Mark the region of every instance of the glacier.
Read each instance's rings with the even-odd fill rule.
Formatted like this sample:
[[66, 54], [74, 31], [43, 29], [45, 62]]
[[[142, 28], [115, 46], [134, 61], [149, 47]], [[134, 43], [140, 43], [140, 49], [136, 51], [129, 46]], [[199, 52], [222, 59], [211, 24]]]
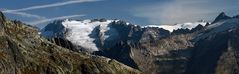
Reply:
[[[57, 23], [57, 22], [52, 23], [54, 24], [49, 24], [48, 29], [47, 27], [43, 28], [43, 29], [41, 32], [42, 35], [48, 38], [54, 38], [54, 37], [67, 39], [68, 41], [72, 42], [75, 46], [79, 46], [84, 48], [85, 50], [89, 52], [100, 51], [102, 46], [109, 46], [110, 44], [114, 44], [115, 41], [118, 41], [120, 32], [119, 32], [113, 27], [111, 25], [112, 22], [119, 22], [119, 20], [106, 20], [102, 21], [98, 20], [71, 20], [67, 19]], [[172, 25], [158, 25], [160, 26], [155, 25], [141, 26], [141, 28], [154, 27], [162, 28], [171, 32], [173, 32], [173, 30], [182, 29], [187, 29], [185, 28], [191, 29], [195, 27], [200, 24], [204, 26], [206, 25], [206, 22], [197, 22], [193, 23], [187, 23]], [[132, 25], [129, 23], [127, 21], [125, 25]], [[132, 26], [136, 26], [138, 25], [134, 25]], [[57, 32], [56, 30], [57, 28]]]

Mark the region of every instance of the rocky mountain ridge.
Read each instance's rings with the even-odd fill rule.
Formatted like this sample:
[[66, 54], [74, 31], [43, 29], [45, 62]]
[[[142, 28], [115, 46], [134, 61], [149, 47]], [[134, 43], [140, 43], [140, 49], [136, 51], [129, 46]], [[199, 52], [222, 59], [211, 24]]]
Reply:
[[140, 74], [141, 72], [137, 70], [127, 66], [115, 60], [99, 56], [97, 56], [82, 52], [75, 52], [68, 49], [63, 48], [50, 42], [46, 39], [40, 36], [36, 28], [30, 26], [25, 24], [18, 21], [13, 21], [6, 19], [4, 15], [0, 12], [0, 72], [4, 74], [101, 74], [99, 73], [108, 74], [114, 74], [118, 73], [123, 74]]
[[[142, 72], [144, 74], [214, 74], [238, 74], [239, 72], [238, 58], [239, 32], [239, 18], [236, 16], [230, 17], [223, 13], [218, 16], [213, 23], [199, 24], [191, 29], [178, 29], [171, 32], [162, 28], [156, 27], [144, 27], [144, 28], [119, 20], [107, 20], [103, 19], [87, 20], [81, 20], [81, 22], [74, 20], [57, 21], [49, 24], [43, 31], [48, 31], [47, 33], [41, 32], [42, 36], [39, 34], [37, 29], [29, 25], [27, 25], [19, 21], [13, 21], [6, 19], [4, 15], [0, 12], [0, 69], [1, 73], [5, 73], [42, 74], [48, 73], [53, 74], [57, 73], [70, 74], [97, 74], [101, 73], [120, 74], [138, 74]], [[85, 40], [80, 39], [73, 42], [71, 39], [75, 37], [87, 39]], [[92, 44], [97, 48], [93, 48], [94, 51], [87, 51]], [[77, 44], [86, 43], [83, 41], [90, 41], [88, 46], [86, 45], [75, 45]], [[80, 32], [75, 34], [71, 32]], [[78, 31], [83, 29], [85, 31]]]
[[[238, 22], [238, 18], [234, 17], [232, 18], [228, 16], [225, 13], [221, 13], [215, 20], [213, 23], [198, 24], [198, 25], [191, 29], [184, 28], [175, 30], [171, 32], [162, 28], [156, 27], [147, 27], [143, 28], [139, 26], [136, 26], [126, 22], [122, 21], [113, 21], [107, 24], [111, 25], [105, 28], [111, 28], [101, 32], [100, 23], [96, 24], [100, 26], [94, 28], [96, 29], [91, 32], [93, 32], [94, 38], [93, 43], [98, 44], [95, 46], [101, 50], [92, 52], [92, 54], [103, 56], [114, 59], [125, 64], [141, 71], [146, 74], [156, 74], [160, 73], [167, 74], [192, 74], [196, 73], [201, 74], [213, 74], [222, 73], [226, 74], [231, 73], [237, 73], [237, 66], [234, 67], [230, 65], [238, 65], [235, 63], [238, 58], [231, 55], [237, 55], [237, 47], [231, 45], [238, 45], [238, 43], [230, 40], [237, 40], [236, 36], [232, 34], [237, 34]], [[113, 28], [115, 33], [117, 34], [117, 38], [105, 42], [102, 38], [105, 34], [113, 32], [106, 32]], [[233, 51], [225, 52], [223, 51], [227, 49], [233, 49], [230, 47], [235, 47]], [[72, 42], [66, 38], [60, 40], [65, 40], [68, 44]], [[85, 47], [80, 47], [79, 46], [80, 50], [85, 50]], [[223, 60], [231, 60], [235, 62], [227, 62]], [[84, 23], [80, 25], [90, 25]], [[226, 59], [225, 57], [228, 57], [232, 59]], [[221, 56], [221, 60], [217, 59]], [[229, 66], [231, 68], [224, 69]], [[56, 36], [56, 38], [62, 38], [57, 36]], [[63, 41], [63, 42], [59, 41], [62, 43], [67, 43]], [[91, 22], [97, 22], [97, 20]], [[92, 34], [88, 35], [92, 37]], [[227, 44], [229, 46], [223, 46]], [[78, 49], [74, 49], [78, 52]], [[223, 64], [224, 61], [227, 64]], [[101, 22], [108, 21], [106, 20]], [[71, 47], [75, 48], [75, 46]], [[69, 32], [70, 31], [64, 31]]]

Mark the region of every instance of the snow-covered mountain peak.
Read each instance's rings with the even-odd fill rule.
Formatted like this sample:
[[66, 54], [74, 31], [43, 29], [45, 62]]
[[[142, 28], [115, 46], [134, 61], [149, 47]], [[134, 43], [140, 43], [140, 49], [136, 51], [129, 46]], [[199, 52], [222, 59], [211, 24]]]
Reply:
[[[81, 48], [83, 48], [90, 52], [98, 51], [102, 49], [104, 49], [104, 47], [110, 47], [114, 45], [117, 41], [120, 41], [120, 39], [125, 38], [128, 36], [127, 33], [130, 33], [129, 35], [131, 35], [131, 30], [132, 31], [140, 28], [139, 26], [130, 24], [130, 23], [118, 20], [107, 20], [103, 19], [85, 20], [73, 20], [65, 19], [67, 20], [57, 21], [49, 24], [41, 31], [42, 33], [42, 35], [48, 38], [61, 38], [65, 39], [69, 41], [76, 46], [78, 46]], [[202, 22], [187, 23], [172, 25], [162, 25], [158, 26], [154, 25], [142, 26], [141, 25], [141, 29], [151, 27], [155, 27], [162, 28], [171, 32], [173, 32], [173, 30], [182, 29], [192, 29], [199, 25], [200, 24], [203, 26], [205, 26], [207, 22], [201, 21]]]
[[205, 26], [207, 22], [201, 21], [203, 22], [199, 22], [189, 23], [191, 22], [181, 24], [171, 25], [148, 25], [143, 27], [156, 27], [165, 29], [171, 32], [175, 31], [173, 30], [182, 29], [188, 29], [192, 30], [190, 29], [194, 28], [200, 24], [203, 26]]
[[[73, 21], [66, 20], [63, 22], [61, 23], [66, 27], [64, 28], [70, 29], [70, 34], [67, 35], [66, 38], [67, 39], [73, 43], [83, 47], [90, 50], [90, 52], [96, 51], [100, 51], [99, 50], [96, 45], [95, 41], [98, 36], [98, 33], [96, 29], [98, 29], [95, 27], [100, 27], [98, 28], [100, 32], [100, 33], [104, 34], [106, 32], [109, 30], [109, 27], [108, 27], [111, 22], [113, 22], [113, 20], [109, 20], [102, 22], [98, 21], [94, 21], [88, 20], [79, 21], [71, 20]], [[103, 38], [104, 40], [108, 38], [110, 36], [104, 35], [103, 36]]]
[[[97, 42], [99, 42], [100, 43], [108, 40], [112, 40], [117, 39], [118, 35], [118, 32], [113, 28], [109, 25], [113, 22], [117, 22], [119, 20], [104, 20], [100, 19], [90, 20], [79, 20], [81, 21], [76, 20], [72, 20], [66, 19], [66, 20], [55, 22], [52, 23], [47, 25], [42, 31], [42, 35], [48, 38], [56, 37], [60, 38], [64, 38], [71, 42], [75, 45], [82, 47], [88, 51], [91, 52], [95, 51], [99, 51], [100, 50], [97, 46]], [[60, 28], [55, 31], [55, 29], [52, 28]]]
[[239, 27], [239, 18], [231, 18], [233, 19], [222, 20], [209, 25], [205, 27], [205, 31], [200, 34], [199, 35], [195, 40], [197, 41], [201, 39], [203, 39], [211, 35], [212, 35], [223, 32], [230, 31], [231, 30]]
[[213, 30], [210, 32], [216, 32], [214, 33], [224, 31], [232, 28], [239, 27], [239, 19], [237, 18], [233, 18], [235, 19], [231, 19], [223, 21], [222, 21], [212, 24], [207, 27], [206, 28], [206, 29], [211, 30]]

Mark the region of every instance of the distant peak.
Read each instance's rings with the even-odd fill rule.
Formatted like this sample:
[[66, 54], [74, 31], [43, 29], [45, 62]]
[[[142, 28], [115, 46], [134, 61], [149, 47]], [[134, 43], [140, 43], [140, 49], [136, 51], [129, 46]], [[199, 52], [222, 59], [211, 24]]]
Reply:
[[217, 22], [223, 20], [231, 19], [231, 17], [226, 15], [224, 12], [221, 12], [212, 23], [216, 23]]
[[209, 26], [210, 24], [208, 21], [205, 26]]
[[239, 15], [235, 16], [232, 18], [238, 18], [239, 20]]
[[218, 15], [226, 15], [225, 12], [222, 12]]
[[221, 12], [218, 16], [218, 18], [231, 18], [231, 17], [227, 15], [223, 12]]
[[194, 28], [200, 24], [200, 25], [205, 26], [206, 24], [206, 22], [196, 22], [192, 23], [188, 22], [188, 23], [179, 24], [171, 25], [157, 25], [159, 26], [155, 25], [148, 25], [143, 27], [156, 27], [165, 29], [171, 32], [175, 31], [173, 30], [182, 29], [187, 29], [192, 30], [190, 29]]

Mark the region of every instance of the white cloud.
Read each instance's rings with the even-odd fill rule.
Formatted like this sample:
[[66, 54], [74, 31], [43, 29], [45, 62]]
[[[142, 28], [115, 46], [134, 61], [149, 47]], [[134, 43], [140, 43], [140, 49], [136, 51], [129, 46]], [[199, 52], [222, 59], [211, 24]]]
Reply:
[[102, 1], [100, 0], [72, 0], [68, 1], [61, 2], [50, 4], [40, 5], [28, 7], [19, 9], [11, 10], [1, 11], [6, 13], [13, 12], [25, 11], [39, 9], [46, 8], [55, 7], [67, 5], [80, 3], [91, 2]]
[[32, 10], [45, 8], [56, 7], [60, 6], [73, 4], [80, 3], [91, 2], [100, 1], [102, 0], [71, 0], [67, 1], [55, 3], [42, 5], [38, 5], [24, 8], [11, 10], [7, 9], [0, 9], [4, 11], [1, 12], [5, 13], [19, 15], [25, 17], [34, 18], [42, 20], [46, 19], [46, 17], [41, 16], [37, 15], [24, 12], [21, 11], [25, 11]]
[[69, 16], [64, 16], [58, 17], [47, 19], [35, 21], [31, 22], [26, 22], [29, 24], [36, 25], [48, 22], [56, 20], [64, 19], [76, 17], [81, 17], [86, 15], [71, 15]]
[[5, 13], [19, 15], [24, 17], [35, 18], [37, 19], [37, 21], [29, 22], [26, 23], [30, 24], [35, 25], [44, 23], [55, 20], [62, 19], [77, 17], [83, 16], [85, 15], [75, 15], [65, 16], [57, 17], [49, 19], [45, 17], [33, 14], [23, 12], [23, 11], [27, 11], [31, 10], [40, 9], [54, 7], [62, 6], [67, 5], [81, 3], [92, 2], [101, 1], [103, 0], [66, 0], [68, 1], [59, 2], [50, 4], [40, 5], [32, 6], [24, 8], [11, 10], [7, 9], [0, 9], [4, 11], [1, 12]]
[[[237, 0], [232, 0], [232, 2], [223, 0], [171, 0], [171, 1], [164, 3], [157, 3], [149, 5], [141, 6], [142, 7], [137, 7], [134, 9], [132, 11], [134, 15], [134, 16], [138, 17], [145, 18], [148, 20], [149, 24], [171, 24], [189, 22], [194, 22], [203, 19], [208, 21], [212, 21], [219, 13], [223, 11], [228, 13], [233, 6], [235, 10], [235, 7], [235, 6], [239, 4], [239, 1]], [[236, 7], [238, 9], [239, 7]]]
[[7, 12], [10, 14], [20, 15], [20, 16], [32, 18], [41, 19], [46, 19], [46, 17], [41, 16], [27, 13], [23, 12]]
[[[41, 16], [37, 15], [24, 12], [21, 12], [14, 11], [10, 12], [4, 12], [2, 13], [10, 14], [19, 15], [23, 17], [33, 18], [40, 19], [46, 19], [46, 17]], [[1, 10], [3, 11], [7, 11], [9, 9], [0, 9]]]

